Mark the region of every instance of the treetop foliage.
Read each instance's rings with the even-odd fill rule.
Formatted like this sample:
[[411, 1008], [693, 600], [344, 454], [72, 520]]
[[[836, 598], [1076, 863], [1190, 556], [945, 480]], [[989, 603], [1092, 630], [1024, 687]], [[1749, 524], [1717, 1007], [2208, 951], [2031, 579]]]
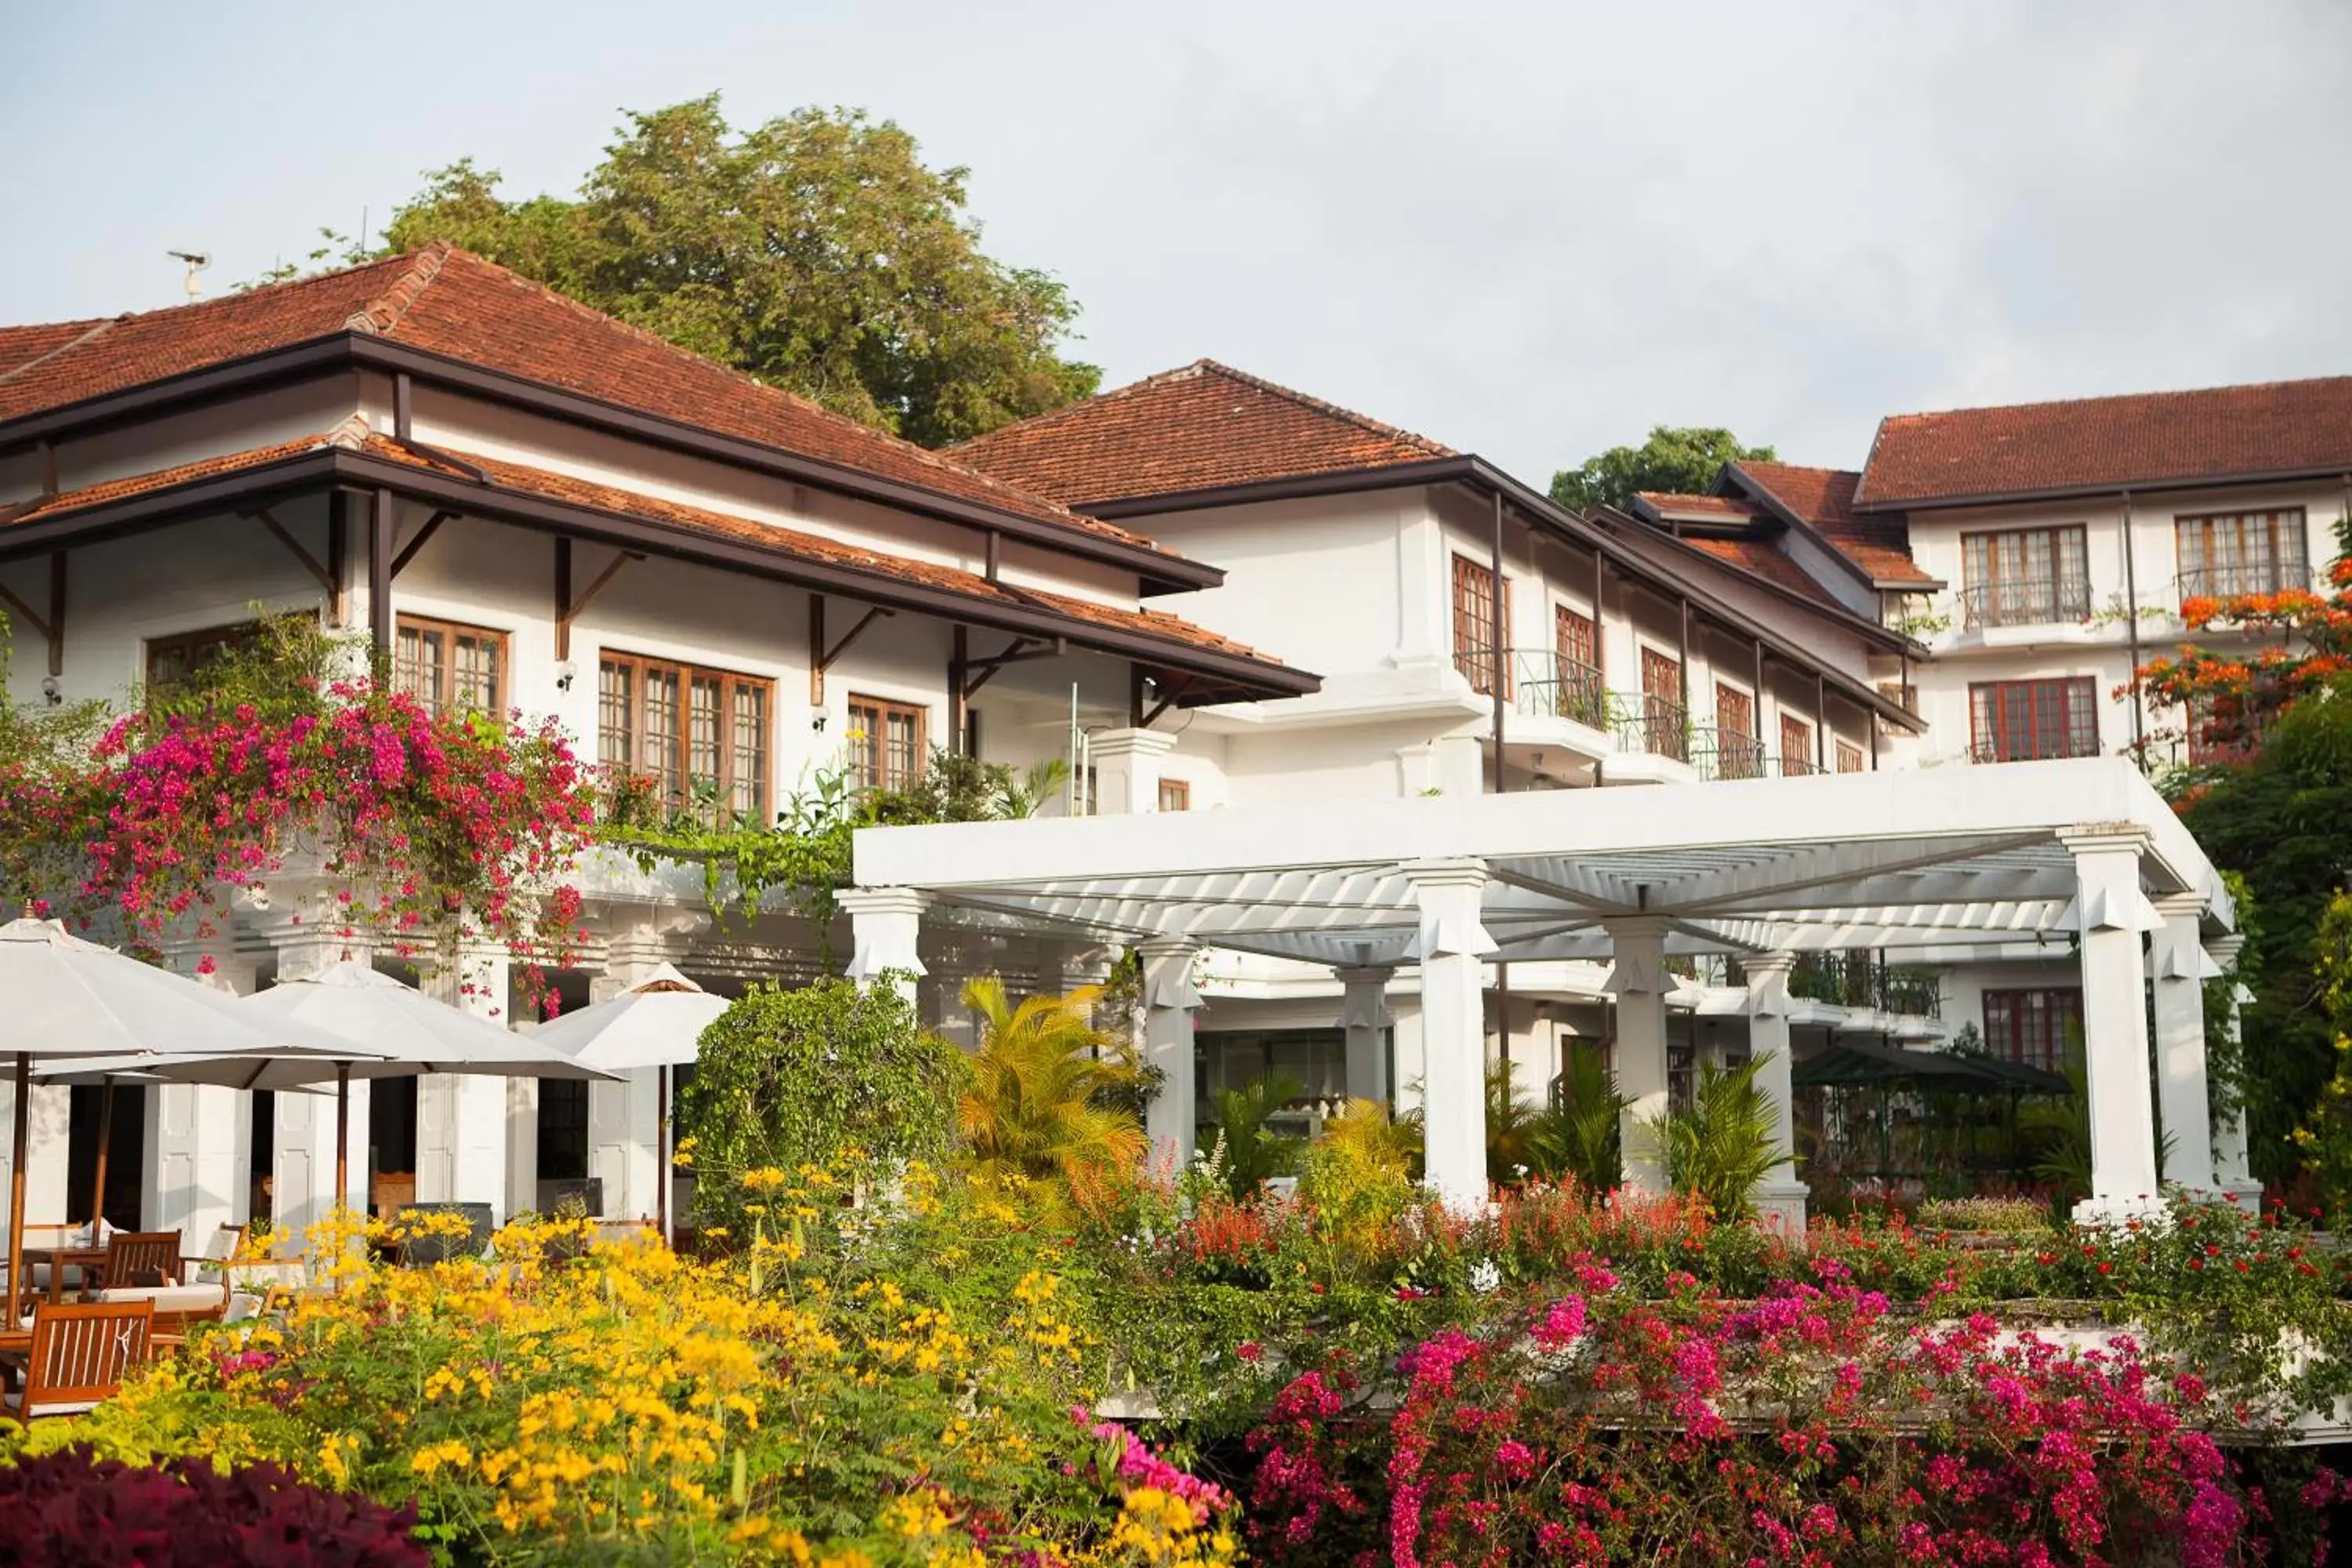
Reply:
[[1550, 499], [1563, 507], [1580, 511], [1602, 505], [1624, 507], [1638, 490], [1703, 494], [1711, 489], [1723, 464], [1737, 460], [1775, 461], [1777, 452], [1770, 447], [1743, 447], [1730, 430], [1713, 427], [1678, 427], [1656, 425], [1640, 447], [1617, 446], [1591, 458], [1576, 468], [1556, 472], [1549, 487]]
[[447, 240], [690, 350], [923, 446], [943, 446], [1093, 394], [1098, 369], [1064, 355], [1078, 312], [1064, 284], [1045, 271], [1006, 265], [982, 253], [979, 226], [967, 216], [967, 169], [927, 167], [911, 133], [855, 110], [806, 108], [740, 132], [729, 126], [715, 94], [629, 116], [576, 196], [502, 197], [499, 174], [467, 157], [428, 174], [425, 188], [394, 212], [382, 252], [352, 247], [351, 260]]

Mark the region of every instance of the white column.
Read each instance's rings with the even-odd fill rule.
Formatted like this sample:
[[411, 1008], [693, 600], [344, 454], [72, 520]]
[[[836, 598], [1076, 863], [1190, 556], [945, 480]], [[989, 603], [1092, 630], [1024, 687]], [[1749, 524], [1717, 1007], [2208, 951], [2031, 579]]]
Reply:
[[[224, 1087], [152, 1083], [146, 1088], [141, 1225], [146, 1230], [179, 1229], [189, 1255], [198, 1255], [220, 1224], [235, 1223], [247, 1208], [250, 1173], [250, 1096]], [[250, 961], [238, 961], [223, 941], [177, 946], [167, 954], [170, 968], [184, 976], [200, 979], [229, 994], [250, 994], [257, 984], [257, 966]], [[89, 1202], [87, 1194], [68, 1194], [72, 1213]], [[214, 960], [210, 971], [200, 975], [206, 956]]]
[[836, 895], [836, 904], [853, 918], [854, 952], [845, 974], [865, 990], [887, 974], [910, 1005], [916, 1003], [919, 982], [928, 972], [919, 954], [920, 919], [930, 904], [930, 896], [918, 889], [902, 888], [851, 889]]
[[1087, 755], [1096, 772], [1096, 811], [1102, 816], [1150, 814], [1158, 811], [1161, 759], [1176, 743], [1175, 734], [1142, 729], [1126, 728], [1098, 732], [1089, 739]]
[[[28, 1089], [28, 1137], [25, 1215], [28, 1225], [63, 1224], [83, 1218], [89, 1194], [68, 1193], [71, 1089], [66, 1087], [34, 1084]], [[13, 1053], [0, 1054], [0, 1183], [12, 1179], [16, 1058]], [[5, 1213], [0, 1213], [0, 1248], [5, 1247]], [[0, 1193], [0, 1205], [5, 1203], [5, 1193]]]
[[[2234, 1114], [2224, 1120], [2217, 1117], [2215, 1130], [2217, 1189], [2249, 1215], [2262, 1212], [2263, 1186], [2251, 1173], [2245, 1110], [2242, 1100]], [[2224, 1026], [2232, 1044], [2241, 1041], [2241, 1005], [2252, 999], [2252, 993], [2237, 981], [2236, 971], [2244, 939], [2234, 934], [2210, 942], [2206, 948], [2221, 968], [2228, 984]]]
[[1759, 1219], [1765, 1226], [1801, 1244], [1805, 1237], [1807, 1186], [1796, 1177], [1791, 1078], [1792, 1069], [1788, 983], [1796, 957], [1791, 952], [1772, 952], [1743, 958], [1748, 989], [1749, 1047], [1751, 1058], [1761, 1058], [1755, 1081], [1773, 1110], [1778, 1164], [1758, 1185], [1753, 1197]]
[[1480, 920], [1486, 869], [1482, 860], [1465, 858], [1416, 861], [1402, 868], [1412, 889], [1420, 921], [1417, 952], [1421, 972], [1423, 1053], [1423, 1096], [1426, 1184], [1447, 1206], [1468, 1212], [1484, 1206], [1490, 1196], [1486, 1174], [1484, 1073], [1486, 1059], [1483, 958], [1496, 948]]
[[1180, 1170], [1192, 1160], [1196, 1142], [1196, 1080], [1193, 1016], [1202, 1001], [1192, 977], [1198, 949], [1187, 941], [1152, 938], [1139, 944], [1145, 1065], [1160, 1069], [1164, 1079], [1147, 1110], [1146, 1125], [1153, 1164]]
[[[502, 1220], [509, 1208], [508, 1142], [510, 1131], [505, 1079], [476, 1074], [428, 1074], [418, 1079], [416, 1197], [419, 1202], [488, 1202], [495, 1220]], [[466, 1012], [507, 1027], [510, 959], [502, 950], [477, 949], [463, 952], [455, 966], [425, 975], [422, 988]], [[535, 1123], [531, 1138], [535, 1162]]]
[[2193, 892], [2154, 900], [2164, 925], [2152, 937], [2155, 1037], [2158, 1103], [2163, 1131], [2172, 1142], [2164, 1170], [2165, 1179], [2197, 1193], [2210, 1192], [2215, 1185], [2203, 1004], [2204, 982], [2212, 973], [2202, 945], [2200, 925], [2204, 899]]
[[1394, 974], [1393, 965], [1339, 968], [1334, 971], [1343, 986], [1342, 1010], [1336, 1023], [1345, 1033], [1345, 1078], [1347, 1097], [1389, 1105], [1391, 1099], [1387, 1030], [1392, 1020], [1386, 1004], [1386, 986]]
[[2161, 1212], [2151, 1085], [2143, 937], [2165, 923], [2140, 888], [2140, 855], [2147, 839], [2141, 831], [2085, 831], [2064, 836], [2076, 866], [2093, 1192], [2074, 1211], [2080, 1224], [2116, 1224]]
[[1675, 983], [1664, 965], [1664, 941], [1669, 922], [1662, 916], [1633, 916], [1603, 921], [1612, 943], [1613, 966], [1602, 986], [1616, 1001], [1615, 1077], [1628, 1102], [1620, 1122], [1624, 1183], [1637, 1191], [1655, 1194], [1667, 1191], [1667, 1174], [1653, 1126], [1668, 1110], [1666, 997]]
[[[651, 1219], [657, 1211], [658, 1068], [646, 1068], [625, 1072], [621, 1082], [588, 1083], [589, 1149], [588, 1175], [603, 1187], [603, 1217]], [[643, 981], [667, 956], [665, 947], [641, 937], [614, 939], [607, 944], [605, 973], [591, 980], [591, 1005], [614, 999]]]
[[[308, 1229], [322, 1222], [339, 1201], [334, 1190], [337, 1139], [337, 1100], [331, 1080], [318, 1093], [283, 1093], [273, 1096], [272, 1157], [272, 1228], [299, 1248]], [[348, 1098], [349, 1134], [348, 1185], [339, 1203], [354, 1214], [364, 1214], [368, 1197], [371, 1091], [363, 1079], [350, 1084]], [[339, 937], [306, 934], [305, 929], [281, 925], [272, 936], [279, 981], [289, 981], [310, 975], [336, 963], [348, 944]]]

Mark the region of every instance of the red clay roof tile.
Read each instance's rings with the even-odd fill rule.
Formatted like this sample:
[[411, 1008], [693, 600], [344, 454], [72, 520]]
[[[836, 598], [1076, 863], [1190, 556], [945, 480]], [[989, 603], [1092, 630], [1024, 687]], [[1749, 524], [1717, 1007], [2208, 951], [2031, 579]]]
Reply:
[[1760, 515], [1760, 508], [1733, 497], [1671, 492], [1640, 491], [1635, 495], [1663, 517], [1681, 519], [1708, 518], [1734, 521], [1749, 520]]
[[1877, 583], [1929, 584], [1935, 581], [1910, 559], [1907, 531], [1902, 518], [1854, 513], [1852, 503], [1862, 475], [1854, 471], [1743, 459], [1729, 466], [1733, 479], [1767, 494], [1788, 511], [1808, 523]]
[[1881, 509], [2013, 494], [2091, 490], [2284, 472], [2335, 472], [2352, 469], [2352, 377], [2327, 378], [1889, 416], [1879, 426], [1855, 505]]
[[184, 306], [98, 321], [0, 330], [0, 423], [239, 358], [353, 330], [730, 437], [767, 445], [942, 495], [1135, 544], [1150, 542], [1117, 525], [1079, 515], [951, 458], [898, 440], [588, 308], [459, 248], [438, 243], [418, 251], [339, 271]]
[[1456, 455], [1438, 443], [1205, 359], [1003, 428], [950, 448], [958, 458], [1027, 489], [1076, 507], [1303, 475], [1412, 463]]
[[[957, 568], [891, 555], [830, 539], [470, 452], [449, 450], [446, 454], [483, 471], [495, 488], [726, 537], [793, 557], [924, 584], [979, 601], [1046, 608], [1073, 618], [1279, 668], [1280, 660], [1176, 616], [1142, 609], [1131, 610], [1044, 591], [1005, 585]], [[334, 431], [206, 458], [159, 471], [118, 479], [58, 495], [0, 525], [47, 520], [152, 492], [158, 492], [335, 446], [365, 451], [369, 456], [451, 474], [464, 470], [369, 431], [363, 420], [354, 418]]]

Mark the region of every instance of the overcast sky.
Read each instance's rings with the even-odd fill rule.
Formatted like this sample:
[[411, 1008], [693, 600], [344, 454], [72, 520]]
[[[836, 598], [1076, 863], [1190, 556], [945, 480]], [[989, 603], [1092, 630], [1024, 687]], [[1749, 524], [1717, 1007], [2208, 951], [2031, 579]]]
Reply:
[[0, 321], [39, 321], [173, 304], [182, 294], [174, 247], [213, 251], [212, 290], [311, 249], [318, 226], [378, 222], [434, 168], [466, 153], [506, 173], [508, 195], [573, 191], [625, 110], [721, 90], [738, 124], [813, 103], [861, 105], [911, 130], [934, 164], [964, 163], [992, 253], [1060, 273], [1085, 307], [1083, 352], [1116, 384], [1206, 354], [1490, 457], [1531, 480], [1657, 424], [1726, 424], [1795, 460], [1856, 465], [1886, 412], [2352, 372], [2351, 5], [2332, 3], [1690, 5], [1067, 4], [667, 4], [136, 5], [0, 0], [8, 77], [0, 118]]

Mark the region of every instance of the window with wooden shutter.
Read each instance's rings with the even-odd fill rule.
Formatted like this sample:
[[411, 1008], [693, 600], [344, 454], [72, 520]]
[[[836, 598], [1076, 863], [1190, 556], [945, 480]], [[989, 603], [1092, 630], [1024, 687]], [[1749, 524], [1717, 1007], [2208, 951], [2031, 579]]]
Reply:
[[605, 653], [599, 664], [599, 761], [646, 780], [653, 795], [669, 808], [715, 828], [742, 824], [765, 826], [771, 813], [771, 757], [773, 704], [772, 683], [766, 679], [622, 653]]
[[1979, 762], [2002, 762], [2092, 756], [2099, 754], [2096, 681], [2091, 676], [2002, 682], [1980, 682], [1970, 685], [1972, 753]]
[[1190, 786], [1188, 782], [1163, 778], [1158, 783], [1158, 810], [1164, 813], [1176, 812], [1186, 812], [1190, 810]]
[[403, 615], [397, 618], [393, 668], [394, 689], [415, 699], [428, 712], [439, 717], [470, 712], [504, 713], [508, 698], [508, 637], [503, 632]]
[[1597, 626], [1592, 619], [1563, 605], [1555, 605], [1555, 630], [1556, 684], [1553, 715], [1598, 728], [1605, 724], [1605, 699], [1598, 654]]
[[1865, 771], [1865, 757], [1861, 746], [1842, 739], [1835, 742], [1835, 771], [1840, 773], [1858, 773]]
[[1782, 712], [1779, 722], [1780, 737], [1780, 772], [1785, 776], [1803, 775], [1817, 771], [1813, 727], [1803, 719]]
[[1686, 761], [1688, 756], [1687, 720], [1683, 702], [1682, 666], [1676, 658], [1644, 647], [1642, 653], [1644, 744], [1651, 753]]
[[859, 789], [898, 790], [911, 786], [922, 774], [927, 756], [925, 739], [928, 711], [920, 707], [854, 694], [849, 700], [851, 781]]
[[1761, 772], [1761, 758], [1756, 738], [1757, 722], [1755, 699], [1750, 694], [1718, 680], [1716, 684], [1716, 731], [1715, 740], [1717, 777], [1741, 778], [1757, 776]]
[[2304, 509], [2297, 507], [2259, 511], [2177, 517], [2176, 540], [2179, 568], [2179, 590], [2180, 598], [2205, 597], [2225, 600], [2244, 595], [2274, 594], [2288, 588], [2307, 589], [2311, 586]]
[[[1458, 670], [1468, 679], [1475, 692], [1492, 695], [1496, 690], [1497, 679], [1495, 609], [1496, 580], [1490, 568], [1458, 553], [1453, 557], [1453, 607], [1454, 662]], [[1498, 677], [1507, 683], [1507, 670]]]

